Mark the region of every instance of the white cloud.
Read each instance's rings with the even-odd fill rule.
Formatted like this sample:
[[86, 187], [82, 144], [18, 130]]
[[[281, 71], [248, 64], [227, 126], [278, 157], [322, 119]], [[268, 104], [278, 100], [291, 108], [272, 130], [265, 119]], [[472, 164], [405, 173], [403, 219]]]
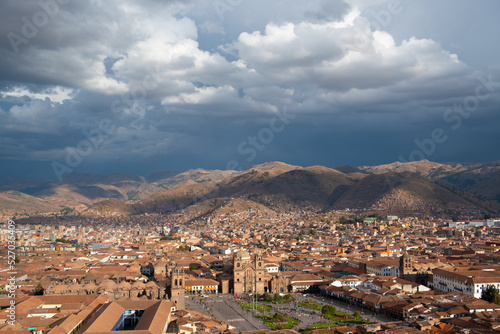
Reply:
[[[222, 104], [233, 110], [241, 103], [246, 104], [245, 109], [269, 104], [269, 91], [279, 92], [284, 88], [294, 90], [294, 96], [283, 100], [270, 98], [274, 103], [292, 103], [294, 97], [301, 101], [309, 99], [312, 106], [317, 96], [345, 96], [346, 92], [373, 89], [394, 91], [396, 86], [407, 87], [413, 84], [421, 86], [425, 80], [438, 80], [451, 77], [462, 78], [465, 67], [456, 56], [447, 52], [431, 40], [412, 38], [397, 45], [391, 35], [383, 31], [370, 31], [368, 22], [355, 7], [340, 19], [311, 21], [268, 23], [263, 31], [242, 32], [235, 42], [221, 48], [234, 51], [237, 59], [230, 61], [214, 51], [201, 50], [198, 41], [198, 29], [213, 33], [223, 32], [221, 24], [207, 19], [197, 28], [195, 21], [187, 17], [177, 17], [153, 4], [154, 9], [131, 2], [103, 3], [98, 7], [86, 7], [83, 15], [75, 11], [62, 12], [54, 18], [56, 26], [62, 26], [65, 20], [73, 21], [76, 27], [56, 32], [59, 39], [68, 40], [69, 45], [56, 48], [29, 45], [17, 60], [25, 65], [18, 69], [26, 76], [30, 76], [48, 84], [112, 95], [133, 95], [141, 91], [140, 97], [160, 101], [167, 107], [171, 104], [202, 105], [218, 107]], [[105, 66], [105, 59], [116, 59], [108, 71]], [[81, 29], [87, 31], [86, 38], [77, 43]], [[82, 17], [94, 17], [92, 26]], [[43, 97], [32, 92], [23, 93], [38, 98]], [[320, 100], [317, 108], [325, 106]], [[61, 101], [65, 96], [53, 97]]]
[[[133, 78], [118, 72], [114, 76], [107, 73], [104, 62], [108, 58], [130, 57], [139, 63], [134, 66], [144, 68], [144, 64], [164, 56], [166, 48], [178, 48], [178, 43], [185, 44], [185, 41], [192, 40], [196, 45], [197, 29], [193, 21], [186, 17], [178, 19], [174, 17], [175, 10], [171, 9], [172, 5], [166, 5], [172, 10], [164, 12], [166, 6], [161, 6], [163, 11], [155, 10], [147, 6], [138, 6], [135, 2], [100, 2], [95, 6], [80, 4], [61, 10], [44, 30], [40, 29], [37, 37], [27, 43], [19, 54], [5, 53], [5, 63], [12, 66], [4, 66], [3, 71], [12, 76], [16, 76], [20, 79], [27, 77], [49, 85], [62, 85], [73, 88], [112, 95], [125, 93], [130, 89], [130, 85], [137, 85]], [[133, 58], [136, 54], [147, 57], [141, 59]], [[180, 50], [185, 55], [190, 50]]]
[[[457, 55], [448, 53], [437, 43], [429, 39], [410, 38], [397, 45], [388, 32], [367, 30], [367, 21], [362, 17], [346, 15], [343, 22], [315, 23], [311, 22], [291, 23], [279, 25], [269, 24], [263, 34], [259, 32], [242, 33], [233, 46], [238, 52], [242, 62], [265, 78], [268, 86], [278, 86], [289, 85], [308, 94], [307, 98], [315, 100], [318, 96], [330, 96], [330, 103], [335, 103], [336, 98], [348, 99], [351, 92], [353, 104], [362, 92], [376, 91], [375, 97], [385, 96], [389, 98], [394, 98], [393, 92], [400, 88], [415, 86], [415, 96], [405, 96], [413, 99], [422, 97], [422, 87], [432, 82], [442, 84], [451, 80], [464, 80], [473, 84], [467, 77], [470, 70], [467, 66], [459, 61]], [[447, 99], [459, 95], [460, 91], [450, 92], [449, 87], [443, 86], [432, 93], [433, 98]], [[360, 13], [353, 11], [356, 16]]]
[[71, 99], [74, 96], [75, 90], [59, 86], [53, 87], [45, 90], [41, 92], [34, 92], [30, 91], [27, 87], [23, 86], [18, 86], [9, 91], [0, 92], [3, 98], [14, 97], [18, 98], [21, 97], [27, 97], [31, 99], [35, 99], [44, 100], [47, 98], [52, 102], [62, 103], [65, 100]]

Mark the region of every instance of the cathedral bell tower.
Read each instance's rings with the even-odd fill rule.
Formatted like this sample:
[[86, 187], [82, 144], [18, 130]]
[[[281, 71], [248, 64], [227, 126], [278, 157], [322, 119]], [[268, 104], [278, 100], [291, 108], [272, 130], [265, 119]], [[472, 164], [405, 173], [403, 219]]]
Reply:
[[167, 266], [167, 275], [170, 279], [170, 299], [175, 305], [179, 309], [185, 309], [185, 274], [183, 268], [171, 260]]
[[400, 277], [404, 278], [411, 274], [413, 270], [412, 262], [412, 258], [406, 253], [404, 253], [403, 256], [401, 256], [399, 260], [400, 262], [399, 268], [400, 272]]

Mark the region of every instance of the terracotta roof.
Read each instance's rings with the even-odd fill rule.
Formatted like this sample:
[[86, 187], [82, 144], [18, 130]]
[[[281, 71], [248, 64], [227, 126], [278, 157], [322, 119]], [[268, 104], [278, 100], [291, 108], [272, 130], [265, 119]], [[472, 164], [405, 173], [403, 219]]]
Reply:
[[87, 325], [82, 332], [89, 334], [94, 333], [113, 333], [111, 330], [116, 324], [125, 310], [144, 310], [143, 314], [136, 326], [133, 330], [127, 331], [128, 334], [157, 334], [164, 333], [170, 318], [170, 311], [173, 305], [170, 301], [140, 301], [124, 300], [122, 301], [116, 301], [109, 304], [102, 310], [92, 322]]

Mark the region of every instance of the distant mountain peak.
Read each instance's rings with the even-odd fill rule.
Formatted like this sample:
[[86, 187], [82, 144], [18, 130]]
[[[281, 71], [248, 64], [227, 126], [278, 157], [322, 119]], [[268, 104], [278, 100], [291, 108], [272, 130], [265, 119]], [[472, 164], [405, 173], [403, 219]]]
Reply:
[[249, 170], [266, 171], [275, 170], [292, 170], [302, 168], [299, 166], [297, 166], [277, 161], [271, 161], [273, 162], [268, 162], [250, 167], [245, 170]]
[[[183, 171], [167, 171], [154, 173], [146, 178], [120, 172], [108, 175], [76, 173], [67, 176], [62, 184], [56, 181], [34, 181], [19, 179], [4, 178], [5, 185], [0, 184], [0, 213], [6, 214], [24, 211], [28, 213], [57, 211], [64, 207], [76, 208], [80, 211], [90, 206], [88, 213], [108, 215], [156, 212], [157, 213], [173, 212], [191, 207], [195, 212], [199, 208], [209, 211], [231, 198], [241, 198], [260, 203], [275, 210], [284, 202], [298, 206], [312, 203], [322, 210], [341, 208], [364, 209], [371, 208], [381, 212], [386, 209], [406, 213], [418, 208], [432, 208], [434, 214], [463, 209], [478, 213], [497, 212], [500, 207], [500, 161], [485, 163], [440, 163], [423, 160], [404, 163], [398, 161], [385, 165], [356, 167], [344, 165], [333, 168], [318, 166], [302, 167], [274, 161], [253, 166], [241, 172], [230, 170], [208, 170], [200, 168]], [[233, 201], [228, 205], [247, 207], [246, 201]], [[278, 207], [271, 207], [274, 200]]]

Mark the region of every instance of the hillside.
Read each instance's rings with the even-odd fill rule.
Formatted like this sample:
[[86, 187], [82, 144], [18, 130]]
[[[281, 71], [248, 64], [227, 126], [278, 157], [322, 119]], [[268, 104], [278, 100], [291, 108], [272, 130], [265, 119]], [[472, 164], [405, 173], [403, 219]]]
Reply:
[[366, 166], [358, 167], [361, 171], [372, 174], [382, 174], [390, 172], [400, 173], [407, 172], [416, 173], [428, 178], [437, 179], [448, 175], [466, 170], [471, 167], [478, 166], [475, 164], [445, 163], [441, 163], [431, 162], [425, 159], [424, 160], [402, 163], [398, 161], [389, 164], [374, 166]]
[[281, 162], [273, 161], [275, 162], [269, 162], [258, 165], [253, 166], [247, 169], [246, 171], [250, 170], [254, 170], [260, 172], [266, 172], [270, 173], [271, 176], [276, 176], [283, 173], [294, 170], [303, 168], [302, 167], [288, 164]]
[[137, 202], [133, 205], [134, 210], [139, 213], [150, 213], [148, 212], [164, 213], [173, 212], [178, 210], [182, 210], [192, 205], [205, 200], [218, 197], [208, 195], [217, 189], [215, 181], [211, 181], [201, 183], [197, 183], [193, 181], [189, 181], [168, 191], [160, 192], [144, 200]]
[[481, 215], [487, 213], [488, 204], [465, 193], [445, 187], [419, 174], [409, 172], [399, 173], [389, 172], [389, 173], [369, 175], [345, 192], [333, 205], [337, 209], [354, 208], [376, 210], [383, 212], [396, 214], [425, 213], [436, 214], [445, 213], [453, 215], [463, 212], [469, 212]]
[[418, 161], [405, 163], [395, 162], [390, 164], [375, 166], [363, 166], [358, 168], [363, 172], [373, 174], [382, 174], [390, 172], [410, 172], [419, 174], [427, 178], [446, 184], [463, 191], [468, 192], [482, 199], [500, 201], [500, 161], [485, 163], [441, 163], [431, 162], [427, 160], [422, 160]]
[[83, 212], [85, 214], [95, 215], [102, 216], [114, 216], [131, 215], [135, 213], [135, 212], [132, 206], [115, 199], [110, 199], [112, 200], [107, 200], [97, 203], [93, 205]]
[[268, 170], [259, 168], [254, 168], [244, 171], [231, 179], [218, 185], [217, 194], [212, 194], [226, 197], [231, 196], [235, 197], [240, 196], [246, 196], [256, 194], [261, 195], [284, 195], [293, 201], [310, 201], [324, 204], [328, 204], [336, 190], [341, 189], [354, 183], [353, 178], [343, 173], [333, 169], [318, 166], [303, 168], [295, 168], [285, 172], [272, 173]]
[[490, 200], [494, 200], [500, 202], [500, 162], [496, 162], [485, 164], [466, 170], [464, 170], [438, 179], [442, 182], [479, 197], [480, 198]]
[[[154, 195], [183, 185], [187, 186], [198, 183], [216, 182], [234, 175], [236, 171], [228, 171], [195, 169], [183, 172], [173, 171], [158, 172], [147, 178], [141, 176], [122, 173], [115, 173], [109, 175], [74, 173], [67, 176], [60, 182], [49, 180], [34, 180], [15, 178], [4, 178], [0, 180], [0, 189], [7, 190], [16, 190], [27, 195], [52, 203], [57, 207], [70, 207], [82, 211], [97, 203], [111, 199], [115, 199], [123, 202], [132, 203], [147, 199]], [[16, 211], [20, 209], [7, 201], [3, 207], [6, 212]]]
[[52, 181], [45, 182], [34, 186], [29, 186], [19, 190], [24, 193], [61, 205], [70, 207], [87, 206], [111, 198], [126, 201], [134, 198], [146, 198], [152, 195], [154, 192], [148, 190], [148, 185], [144, 177], [122, 173], [117, 173], [109, 175], [91, 174], [73, 173], [64, 178], [62, 182]]
[[178, 173], [170, 177], [166, 178], [157, 179], [153, 184], [160, 188], [167, 189], [172, 189], [177, 186], [185, 183], [189, 181], [190, 182], [202, 183], [207, 182], [215, 182], [223, 180], [228, 178], [236, 174], [238, 172], [231, 170], [213, 170], [195, 169], [190, 170]]
[[49, 202], [17, 191], [4, 191], [0, 193], [0, 217], [8, 217], [15, 214], [22, 215], [26, 214], [30, 215], [32, 214], [57, 212], [61, 210], [61, 206]]
[[146, 178], [147, 182], [152, 183], [160, 181], [166, 179], [171, 178], [181, 173], [181, 171], [173, 170], [171, 171], [164, 171], [156, 172], [152, 174]]
[[[158, 172], [146, 178], [140, 176], [121, 173], [108, 175], [88, 174], [72, 174], [61, 182], [42, 180], [34, 181], [4, 178], [0, 189], [20, 188], [19, 194], [11, 193], [4, 194], [2, 212], [10, 213], [25, 210], [29, 213], [51, 211], [58, 211], [63, 207], [69, 207], [88, 214], [117, 215], [127, 215], [137, 213], [166, 213], [180, 210], [191, 218], [208, 214], [225, 214], [227, 202], [243, 211], [261, 211], [282, 212], [299, 208], [306, 205], [315, 210], [343, 209], [368, 210], [399, 214], [428, 213], [437, 215], [477, 217], [498, 212], [500, 201], [500, 162], [483, 164], [437, 163], [424, 160], [416, 162], [404, 163], [396, 162], [388, 165], [355, 167], [344, 165], [334, 168], [320, 166], [300, 167], [278, 162], [271, 162], [254, 166], [240, 172], [232, 171], [195, 169], [182, 172], [176, 171]], [[19, 200], [18, 196], [27, 196], [25, 201]]]
[[210, 200], [211, 208], [202, 212], [198, 212], [198, 217], [207, 216], [229, 220], [235, 224], [245, 223], [246, 219], [251, 219], [255, 221], [264, 221], [276, 218], [277, 214], [274, 210], [260, 203], [248, 199], [240, 198], [222, 198], [224, 199]]
[[266, 166], [259, 165], [236, 174], [231, 177], [220, 182], [209, 181], [198, 183], [192, 181], [154, 195], [133, 205], [135, 211], [140, 213], [153, 212], [163, 213], [176, 211], [209, 199], [246, 197], [255, 198], [269, 195], [284, 196], [294, 202], [312, 202], [323, 206], [327, 205], [349, 187], [353, 185], [357, 178], [349, 176], [334, 169], [318, 166], [304, 168], [279, 165], [279, 170], [274, 172], [268, 163]]
[[[293, 169], [272, 175], [269, 169], [256, 166], [219, 183], [209, 183], [208, 187], [201, 188], [199, 184], [193, 184], [190, 189], [182, 187], [156, 195], [136, 205], [139, 212], [157, 212], [174, 211], [208, 199], [245, 198], [266, 202], [265, 198], [281, 198], [281, 203], [290, 202], [297, 204], [312, 203], [321, 208], [349, 209], [366, 209], [405, 214], [427, 212], [434, 214], [457, 215], [467, 212], [468, 215], [481, 216], [492, 210], [490, 203], [481, 200], [472, 195], [434, 181], [419, 174], [408, 172], [399, 173], [393, 172], [374, 174], [365, 174], [354, 170], [350, 175], [334, 169], [320, 166]], [[218, 211], [219, 207], [213, 207], [205, 211]], [[279, 210], [279, 201], [272, 209]]]

